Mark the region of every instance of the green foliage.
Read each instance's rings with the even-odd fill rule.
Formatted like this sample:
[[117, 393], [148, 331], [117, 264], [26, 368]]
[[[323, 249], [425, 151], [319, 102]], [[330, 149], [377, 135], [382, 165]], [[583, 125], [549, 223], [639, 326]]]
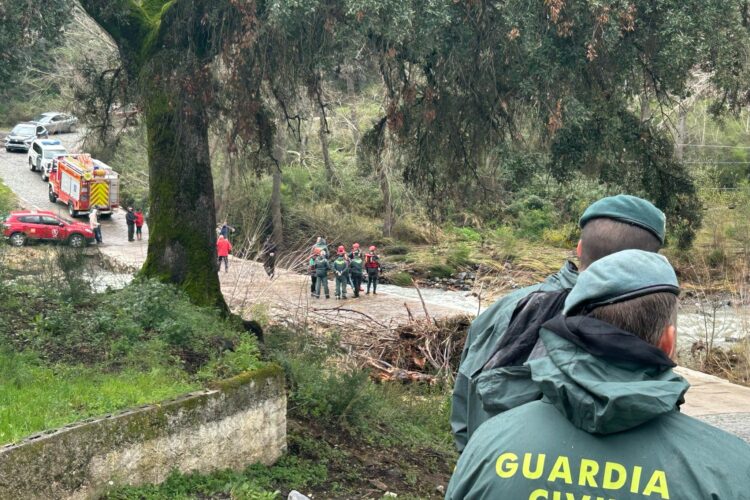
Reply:
[[97, 368], [79, 365], [46, 365], [32, 352], [16, 353], [6, 349], [0, 353], [0, 444], [12, 442], [36, 432], [61, 426], [84, 418], [170, 398], [197, 389], [199, 385], [189, 381], [185, 373], [173, 368], [155, 367], [148, 371], [129, 369], [115, 373], [106, 373]]
[[[2, 21], [0, 25], [0, 46], [5, 48], [0, 59], [0, 98], [4, 96], [2, 92], [18, 81], [19, 74], [24, 70], [29, 61], [45, 60], [45, 57], [37, 57], [48, 51], [60, 41], [63, 33], [63, 28], [69, 18], [72, 7], [68, 0], [51, 0], [45, 3], [42, 16], [38, 5], [30, 3], [20, 4], [11, 6], [6, 4], [0, 13]], [[0, 117], [4, 114], [0, 110]], [[52, 61], [43, 61], [49, 64]]]
[[9, 212], [17, 207], [17, 200], [13, 192], [4, 184], [0, 181], [0, 219], [5, 220], [5, 218], [9, 213]]
[[471, 253], [471, 249], [465, 244], [460, 244], [453, 248], [452, 248], [446, 259], [447, 265], [453, 268], [464, 268], [469, 266], [473, 263], [470, 257]]
[[[0, 288], [0, 311], [4, 317], [13, 318], [13, 327], [0, 330], [0, 338], [19, 349], [34, 349], [45, 361], [100, 365], [112, 370], [131, 369], [148, 371], [152, 368], [177, 369], [193, 373], [201, 368], [201, 378], [229, 377], [258, 364], [258, 349], [255, 339], [232, 322], [222, 318], [217, 310], [195, 307], [177, 288], [154, 281], [136, 281], [121, 290], [95, 294], [86, 288], [73, 295], [74, 283], [84, 289], [84, 284], [75, 268], [75, 262], [69, 262], [68, 278], [60, 280], [68, 285], [50, 285], [42, 279], [40, 283], [27, 280], [22, 284]], [[64, 252], [65, 259], [78, 259], [77, 254]]]
[[393, 285], [404, 287], [408, 287], [412, 286], [413, 282], [412, 278], [410, 274], [405, 272], [398, 272], [391, 276], [390, 275], [390, 279]]
[[436, 264], [431, 266], [430, 266], [428, 270], [430, 277], [435, 278], [449, 278], [456, 272], [455, 268], [445, 264]]
[[450, 228], [450, 232], [460, 241], [468, 242], [472, 242], [476, 243], [481, 241], [482, 237], [480, 232], [473, 228], [469, 227], [454, 227]]

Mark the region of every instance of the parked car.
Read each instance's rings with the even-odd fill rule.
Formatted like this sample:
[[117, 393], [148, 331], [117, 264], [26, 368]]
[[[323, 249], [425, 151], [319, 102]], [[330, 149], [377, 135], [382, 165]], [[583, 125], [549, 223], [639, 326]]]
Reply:
[[88, 224], [68, 221], [61, 218], [49, 211], [12, 211], [3, 223], [3, 234], [12, 246], [20, 247], [31, 241], [49, 241], [64, 242], [73, 247], [82, 247], [95, 240], [94, 234]]
[[39, 115], [32, 120], [35, 123], [44, 126], [51, 134], [55, 133], [74, 132], [76, 128], [78, 120], [75, 116], [70, 115], [57, 112], [48, 112]]
[[29, 149], [27, 158], [31, 171], [39, 171], [44, 181], [48, 180], [53, 159], [67, 154], [67, 150], [59, 140], [45, 139], [38, 139], [34, 141]]
[[35, 139], [43, 137], [48, 137], [48, 132], [44, 126], [33, 123], [18, 123], [5, 138], [5, 147], [6, 151], [20, 151], [27, 152], [31, 144]]

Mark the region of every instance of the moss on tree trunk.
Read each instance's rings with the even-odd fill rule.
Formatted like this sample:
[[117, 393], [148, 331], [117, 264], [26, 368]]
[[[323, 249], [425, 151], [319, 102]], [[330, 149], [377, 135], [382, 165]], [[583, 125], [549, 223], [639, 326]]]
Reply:
[[141, 271], [143, 275], [180, 285], [195, 304], [227, 308], [220, 289], [216, 253], [214, 194], [208, 143], [208, 119], [201, 103], [183, 96], [178, 100], [162, 89], [152, 89], [147, 93], [145, 114], [147, 126], [150, 180], [150, 235], [147, 259]]

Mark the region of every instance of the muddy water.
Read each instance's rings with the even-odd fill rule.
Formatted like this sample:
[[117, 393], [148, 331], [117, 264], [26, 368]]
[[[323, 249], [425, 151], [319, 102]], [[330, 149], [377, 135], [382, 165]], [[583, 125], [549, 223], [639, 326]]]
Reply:
[[698, 341], [708, 342], [713, 340], [714, 345], [722, 346], [732, 344], [747, 338], [750, 334], [750, 306], [733, 306], [725, 305], [715, 310], [711, 308], [688, 306], [683, 305], [678, 315], [678, 343], [680, 348], [688, 348]]
[[406, 288], [393, 285], [378, 284], [378, 292], [395, 297], [419, 300], [419, 293], [421, 293], [422, 298], [429, 310], [429, 305], [450, 307], [471, 314], [476, 314], [479, 304], [478, 299], [469, 292], [453, 291], [434, 288], [420, 288], [419, 292], [412, 287]]

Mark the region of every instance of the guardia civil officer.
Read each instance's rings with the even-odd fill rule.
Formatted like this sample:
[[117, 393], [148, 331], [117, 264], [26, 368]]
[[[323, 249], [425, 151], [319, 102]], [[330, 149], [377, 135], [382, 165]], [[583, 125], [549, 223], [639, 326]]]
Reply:
[[[572, 262], [566, 262], [560, 271], [539, 284], [517, 290], [496, 302], [476, 318], [469, 329], [453, 391], [451, 425], [457, 449], [461, 452], [474, 431], [486, 420], [501, 412], [541, 397], [539, 389], [529, 377], [528, 368], [523, 365], [531, 355], [538, 340], [538, 327], [547, 319], [560, 311], [566, 295], [576, 282], [578, 270]], [[577, 251], [582, 270], [601, 257], [626, 249], [639, 249], [656, 253], [660, 249], [665, 237], [665, 215], [647, 200], [628, 195], [618, 195], [601, 199], [587, 208], [579, 222], [582, 232]], [[539, 356], [544, 354], [539, 348], [534, 355]]]
[[722, 500], [750, 499], [750, 447], [745, 441], [677, 411], [689, 384], [672, 370], [675, 347], [678, 282], [672, 267], [662, 255], [636, 250], [627, 250], [599, 259], [583, 272], [564, 303], [564, 313], [543, 324], [539, 334], [548, 355], [528, 362], [532, 378], [542, 390], [544, 398], [515, 408], [489, 419], [475, 432], [461, 456], [446, 493], [448, 499], [531, 499], [582, 498]]

